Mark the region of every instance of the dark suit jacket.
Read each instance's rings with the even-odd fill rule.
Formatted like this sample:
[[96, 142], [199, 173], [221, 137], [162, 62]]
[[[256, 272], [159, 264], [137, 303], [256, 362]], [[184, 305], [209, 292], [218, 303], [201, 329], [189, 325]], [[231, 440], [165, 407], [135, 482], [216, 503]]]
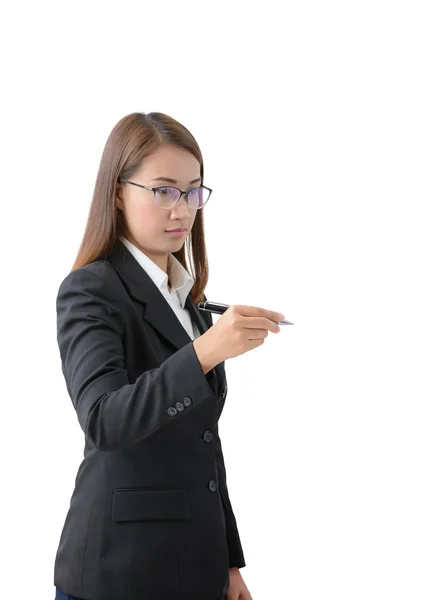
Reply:
[[[246, 565], [226, 483], [226, 473], [217, 423], [224, 406], [227, 390], [224, 361], [205, 375], [197, 358], [191, 339], [158, 288], [121, 241], [109, 255], [67, 275], [60, 285], [57, 298], [57, 337], [66, 385], [85, 436], [84, 459], [80, 465], [55, 560], [54, 584], [70, 595], [90, 600], [214, 600], [229, 587], [229, 567]], [[211, 313], [199, 311], [189, 294], [186, 305], [202, 334], [213, 324]]]

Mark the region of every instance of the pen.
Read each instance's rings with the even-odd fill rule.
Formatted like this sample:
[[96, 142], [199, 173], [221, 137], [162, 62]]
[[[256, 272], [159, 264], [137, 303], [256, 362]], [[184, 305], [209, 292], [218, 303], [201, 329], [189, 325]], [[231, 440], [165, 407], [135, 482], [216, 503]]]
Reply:
[[[198, 304], [198, 309], [209, 312], [217, 314], [222, 314], [228, 309], [230, 305], [220, 303], [212, 302], [208, 301], [200, 302]], [[294, 324], [286, 320], [276, 322], [280, 325]]]

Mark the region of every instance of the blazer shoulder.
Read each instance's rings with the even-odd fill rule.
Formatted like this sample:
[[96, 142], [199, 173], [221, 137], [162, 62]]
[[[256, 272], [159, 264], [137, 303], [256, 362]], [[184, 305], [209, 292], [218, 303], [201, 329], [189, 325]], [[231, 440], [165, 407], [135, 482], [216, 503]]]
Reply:
[[73, 270], [61, 281], [56, 298], [57, 321], [59, 333], [66, 331], [68, 325], [82, 319], [91, 319], [94, 325], [95, 320], [102, 321], [120, 334], [124, 332], [123, 309], [121, 298], [121, 290], [119, 290], [119, 282], [111, 265], [105, 261], [98, 261], [77, 269]]
[[105, 286], [107, 290], [115, 290], [115, 287], [118, 286], [118, 278], [115, 271], [109, 261], [101, 259], [74, 270], [68, 273], [59, 284], [58, 292], [71, 288], [79, 287], [81, 285], [93, 287], [96, 289]]
[[69, 272], [60, 283], [56, 297], [57, 309], [61, 306], [68, 305], [72, 302], [79, 302], [78, 299], [90, 300], [107, 305], [111, 305], [114, 309], [119, 311], [119, 304], [124, 293], [121, 284], [115, 271], [109, 261], [105, 260], [99, 260]]

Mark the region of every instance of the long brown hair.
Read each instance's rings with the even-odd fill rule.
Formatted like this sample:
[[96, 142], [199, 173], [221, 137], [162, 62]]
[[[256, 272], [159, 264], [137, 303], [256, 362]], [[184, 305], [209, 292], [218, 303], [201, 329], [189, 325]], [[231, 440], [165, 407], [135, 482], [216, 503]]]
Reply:
[[[130, 179], [139, 168], [143, 160], [159, 147], [166, 144], [181, 147], [190, 151], [200, 163], [200, 175], [204, 185], [204, 170], [202, 154], [196, 140], [187, 128], [168, 115], [158, 112], [146, 113], [132, 113], [122, 118], [113, 128], [106, 142], [101, 158], [85, 231], [72, 271], [105, 257], [119, 241], [120, 236], [127, 237], [127, 229], [122, 211], [115, 204], [116, 186], [119, 178]], [[195, 303], [203, 300], [203, 295], [208, 279], [208, 263], [204, 233], [203, 208], [197, 211], [192, 229], [181, 249], [173, 254], [190, 274], [190, 271], [186, 263], [186, 252], [192, 270], [191, 274], [195, 281], [190, 293]]]

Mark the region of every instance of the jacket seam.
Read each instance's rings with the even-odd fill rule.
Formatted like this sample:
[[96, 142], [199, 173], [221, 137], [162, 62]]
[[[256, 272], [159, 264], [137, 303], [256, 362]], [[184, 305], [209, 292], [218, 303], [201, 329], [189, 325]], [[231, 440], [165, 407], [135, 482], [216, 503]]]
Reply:
[[84, 582], [86, 570], [87, 562], [87, 551], [89, 536], [92, 517], [94, 510], [94, 500], [96, 495], [97, 489], [96, 487], [93, 497], [92, 502], [92, 506], [89, 517], [85, 544], [83, 560], [82, 578], [81, 583], [81, 590], [80, 595], [84, 595]]

